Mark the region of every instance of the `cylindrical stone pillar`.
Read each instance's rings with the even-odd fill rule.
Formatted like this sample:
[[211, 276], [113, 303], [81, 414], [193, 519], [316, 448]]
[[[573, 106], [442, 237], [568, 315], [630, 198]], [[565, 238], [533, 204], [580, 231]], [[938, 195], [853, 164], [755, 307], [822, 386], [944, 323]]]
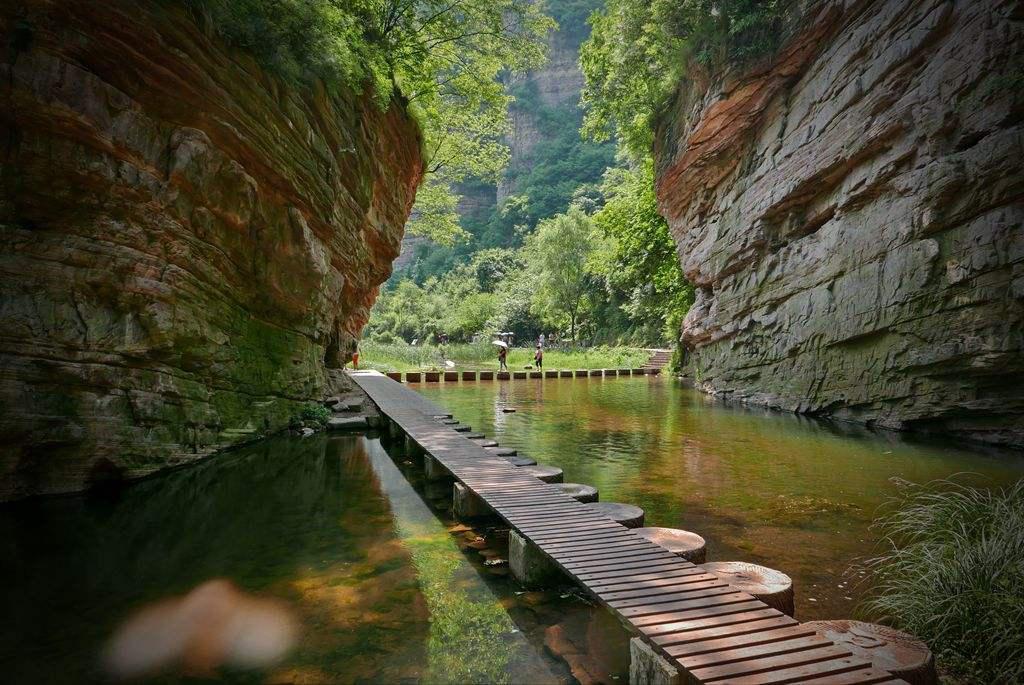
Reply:
[[792, 581], [789, 576], [779, 571], [755, 564], [745, 562], [732, 561], [728, 562], [709, 562], [701, 565], [706, 571], [713, 574], [742, 592], [747, 592], [766, 604], [790, 616], [794, 615], [794, 598]]

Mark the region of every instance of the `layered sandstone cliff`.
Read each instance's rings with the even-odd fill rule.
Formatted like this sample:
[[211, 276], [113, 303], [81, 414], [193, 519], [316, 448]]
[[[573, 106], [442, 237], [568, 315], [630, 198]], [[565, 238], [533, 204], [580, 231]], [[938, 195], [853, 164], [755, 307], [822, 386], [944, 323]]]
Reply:
[[815, 4], [799, 33], [771, 63], [741, 75], [731, 75], [706, 88], [686, 87], [657, 135], [658, 196], [678, 246], [685, 273], [697, 286], [697, 301], [683, 325], [683, 341], [690, 350], [691, 369], [705, 390], [744, 401], [896, 428], [941, 432], [996, 443], [1024, 445], [1024, 16], [1019, 3], [1002, 0], [836, 0]]
[[384, 113], [365, 97], [328, 91], [321, 85], [286, 84], [203, 29], [175, 3], [152, 0], [28, 0], [3, 3], [0, 18], [0, 138], [4, 149], [0, 174], [0, 499], [78, 489], [99, 477], [144, 475], [284, 426], [310, 398], [320, 398], [328, 369], [344, 363], [367, 317], [379, 284], [388, 277], [422, 170], [418, 129], [397, 103]]

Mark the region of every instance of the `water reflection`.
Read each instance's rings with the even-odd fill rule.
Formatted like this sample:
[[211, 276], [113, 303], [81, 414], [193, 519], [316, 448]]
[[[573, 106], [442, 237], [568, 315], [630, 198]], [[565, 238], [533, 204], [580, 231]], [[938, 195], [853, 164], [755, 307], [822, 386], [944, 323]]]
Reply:
[[[238, 592], [279, 601], [295, 618], [300, 633], [296, 646], [279, 665], [253, 672], [215, 665], [220, 662], [181, 660], [149, 682], [176, 682], [202, 674], [230, 682], [350, 683], [446, 682], [569, 683], [569, 666], [545, 651], [546, 629], [570, 618], [585, 632], [601, 613], [583, 602], [554, 593], [523, 593], [509, 580], [484, 568], [482, 558], [464, 543], [478, 535], [435, 515], [376, 439], [353, 437], [280, 438], [133, 486], [113, 498], [69, 497], [0, 508], [3, 595], [0, 599], [0, 668], [5, 682], [60, 683], [103, 682], [99, 656], [118, 626], [140, 608], [188, 592], [214, 578], [229, 579]], [[624, 673], [620, 641], [612, 674]], [[585, 643], [569, 625], [573, 638]]]
[[[451, 410], [457, 418], [544, 463], [562, 467], [566, 480], [598, 486], [602, 500], [634, 503], [646, 509], [648, 524], [691, 529], [708, 539], [708, 560], [746, 560], [778, 568], [794, 576], [798, 616], [806, 619], [849, 617], [864, 590], [849, 573], [852, 561], [870, 555], [876, 539], [869, 526], [881, 501], [895, 492], [894, 477], [921, 483], [970, 470], [984, 483], [1005, 483], [1024, 476], [1024, 463], [1019, 454], [977, 450], [911, 439], [891, 432], [872, 433], [848, 424], [832, 424], [765, 410], [730, 407], [667, 378], [547, 379], [543, 381], [422, 385], [421, 391]], [[517, 408], [513, 415], [500, 412], [503, 405]]]

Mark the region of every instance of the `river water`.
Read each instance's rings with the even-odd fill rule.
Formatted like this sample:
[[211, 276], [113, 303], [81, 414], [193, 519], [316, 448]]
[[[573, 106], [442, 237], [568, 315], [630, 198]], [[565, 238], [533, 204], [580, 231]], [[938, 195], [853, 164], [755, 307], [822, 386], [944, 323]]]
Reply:
[[[879, 541], [870, 526], [882, 504], [896, 493], [900, 480], [920, 483], [970, 472], [964, 482], [1000, 485], [1024, 477], [1024, 452], [969, 449], [889, 431], [871, 432], [849, 424], [824, 422], [783, 413], [728, 406], [669, 377], [549, 379], [535, 381], [413, 385], [452, 412], [459, 420], [542, 463], [563, 468], [566, 481], [597, 486], [602, 501], [632, 503], [646, 510], [646, 525], [684, 528], [705, 537], [709, 561], [745, 560], [781, 570], [793, 578], [798, 619], [851, 618], [865, 590], [855, 562], [871, 557]], [[516, 413], [502, 413], [504, 407], [516, 408]]]
[[[0, 508], [0, 670], [6, 683], [105, 682], [98, 660], [112, 633], [137, 608], [187, 592], [211, 578], [227, 578], [245, 592], [282, 601], [302, 627], [297, 645], [280, 664], [262, 670], [162, 671], [147, 682], [332, 683], [502, 682], [569, 683], [573, 678], [626, 683], [627, 636], [612, 618], [566, 588], [526, 593], [507, 577], [507, 568], [485, 562], [503, 557], [500, 534], [458, 525], [445, 513], [445, 493], [426, 488], [416, 465], [372, 436], [275, 438], [108, 494], [48, 499]], [[688, 528], [708, 539], [709, 559], [756, 561], [788, 572], [796, 582], [798, 618], [850, 616], [860, 592], [848, 570], [853, 562], [873, 550], [872, 515], [900, 478], [918, 482], [971, 470], [983, 482], [1002, 483], [1024, 476], [1024, 461], [1014, 454], [984, 453], [766, 413], [729, 408], [664, 378], [585, 379], [437, 385], [421, 389], [468, 424], [546, 463], [563, 467], [568, 480], [597, 485], [603, 500], [636, 503], [647, 510], [648, 524]]]

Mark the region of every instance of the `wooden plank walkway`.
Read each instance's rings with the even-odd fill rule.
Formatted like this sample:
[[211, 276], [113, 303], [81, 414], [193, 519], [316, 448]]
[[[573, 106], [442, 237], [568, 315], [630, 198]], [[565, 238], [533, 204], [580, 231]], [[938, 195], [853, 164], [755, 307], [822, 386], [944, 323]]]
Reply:
[[800, 623], [642, 537], [482, 448], [479, 444], [441, 423], [438, 417], [449, 416], [444, 409], [401, 384], [375, 372], [353, 372], [351, 377], [391, 421], [458, 480], [482, 498], [508, 525], [539, 548], [554, 563], [627, 624], [652, 648], [679, 670], [684, 682], [751, 685], [900, 683], [904, 682], [860, 659]]

